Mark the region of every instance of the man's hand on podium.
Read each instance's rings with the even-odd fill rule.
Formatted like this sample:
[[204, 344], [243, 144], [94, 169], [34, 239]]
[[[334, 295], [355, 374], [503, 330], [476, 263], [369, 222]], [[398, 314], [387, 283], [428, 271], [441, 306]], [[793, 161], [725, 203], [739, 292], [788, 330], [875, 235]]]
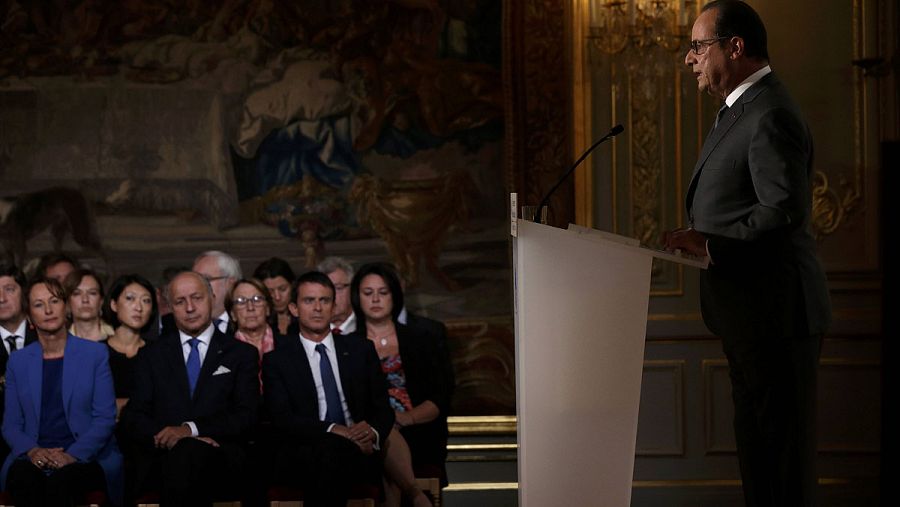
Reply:
[[683, 252], [699, 258], [708, 256], [707, 247], [707, 238], [692, 228], [682, 228], [664, 232], [662, 238], [662, 242], [664, 250], [675, 253]]

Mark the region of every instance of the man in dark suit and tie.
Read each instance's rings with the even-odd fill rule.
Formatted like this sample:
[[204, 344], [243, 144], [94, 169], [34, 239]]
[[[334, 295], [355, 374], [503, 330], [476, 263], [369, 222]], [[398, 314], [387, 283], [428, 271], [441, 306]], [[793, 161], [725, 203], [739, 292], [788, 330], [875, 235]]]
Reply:
[[737, 0], [718, 0], [705, 5], [693, 26], [691, 48], [684, 59], [698, 80], [699, 88], [726, 102], [705, 142], [688, 188], [686, 204], [691, 227], [664, 234], [665, 248], [710, 256], [710, 268], [701, 273], [700, 295], [703, 318], [709, 330], [721, 337], [729, 365], [735, 411], [734, 425], [745, 499], [748, 506], [807, 506], [815, 504], [815, 420], [816, 374], [822, 337], [831, 321], [830, 305], [824, 272], [815, 254], [816, 244], [810, 230], [813, 140], [797, 106], [769, 67], [765, 27], [754, 9]]
[[[26, 295], [24, 289], [27, 285], [24, 273], [14, 265], [6, 264], [0, 264], [0, 345], [0, 403], [0, 420], [2, 420], [4, 409], [5, 378], [7, 363], [11, 353], [20, 350], [37, 339], [36, 333], [26, 320], [25, 310], [27, 306]], [[5, 440], [0, 439], [0, 462], [5, 459], [9, 452], [9, 448]]]
[[344, 506], [346, 502], [350, 485], [360, 481], [380, 482], [380, 460], [375, 454], [393, 426], [394, 416], [387, 399], [387, 386], [374, 345], [366, 339], [332, 334], [330, 324], [334, 305], [335, 289], [330, 279], [321, 272], [310, 272], [299, 277], [293, 285], [290, 312], [299, 319], [300, 336], [284, 336], [276, 345], [275, 350], [263, 356], [263, 369], [266, 405], [282, 442], [274, 457], [275, 482], [302, 488], [306, 492], [305, 503], [314, 506]]
[[167, 292], [175, 316], [176, 328], [142, 350], [135, 368], [135, 390], [123, 413], [122, 422], [126, 434], [132, 439], [136, 455], [135, 485], [138, 494], [159, 491], [163, 505], [204, 505], [218, 499], [235, 499], [239, 485], [239, 471], [244, 460], [247, 433], [256, 422], [259, 402], [258, 353], [253, 346], [227, 337], [213, 326], [211, 316], [213, 295], [208, 280], [196, 272], [183, 272], [173, 278]]

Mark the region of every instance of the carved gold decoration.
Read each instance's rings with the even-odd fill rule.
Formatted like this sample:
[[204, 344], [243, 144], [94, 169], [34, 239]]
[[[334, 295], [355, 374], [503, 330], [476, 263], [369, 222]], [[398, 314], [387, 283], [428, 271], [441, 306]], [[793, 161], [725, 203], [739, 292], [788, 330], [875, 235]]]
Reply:
[[[855, 67], [853, 75], [854, 113], [854, 150], [855, 166], [852, 175], [843, 174], [839, 176], [837, 188], [832, 185], [827, 174], [821, 171], [815, 171], [813, 178], [813, 189], [812, 220], [813, 232], [818, 240], [832, 234], [848, 221], [863, 202], [863, 193], [866, 162], [866, 109], [867, 105], [865, 76], [862, 69]], [[853, 14], [851, 20], [852, 28], [853, 54], [856, 59], [865, 55], [865, 17], [863, 13], [863, 2], [854, 0], [852, 10]]]
[[[636, 68], [629, 81], [632, 136], [631, 173], [630, 183], [632, 198], [632, 234], [644, 245], [657, 244], [660, 233], [660, 208], [662, 167], [661, 152], [661, 136], [659, 122], [661, 97], [654, 78], [646, 75]], [[653, 262], [652, 276], [658, 275], [662, 269], [658, 262]], [[634, 83], [638, 83], [635, 90]]]
[[[509, 7], [516, 48], [510, 52], [513, 75], [508, 77], [521, 84], [515, 87], [514, 118], [509, 127], [518, 128], [512, 152], [522, 177], [516, 179], [521, 204], [537, 204], [545, 191], [550, 188], [572, 160], [568, 117], [570, 105], [570, 84], [568, 80], [567, 55], [568, 39], [565, 2], [557, 0], [527, 0], [523, 2], [507, 2], [503, 7]], [[573, 209], [571, 181], [568, 181], [551, 197], [549, 223], [562, 227], [571, 221]]]
[[854, 183], [847, 182], [844, 177], [839, 189], [835, 189], [830, 186], [828, 176], [820, 171], [815, 171], [813, 178], [813, 188], [812, 221], [814, 232], [817, 238], [821, 238], [835, 232], [861, 202], [861, 177], [858, 173]]
[[475, 188], [466, 170], [460, 169], [447, 173], [441, 177], [424, 180], [396, 181], [384, 181], [372, 175], [361, 175], [354, 182], [350, 192], [350, 200], [358, 204], [358, 219], [361, 224], [368, 224], [386, 242], [390, 255], [404, 279], [412, 286], [418, 283], [420, 257], [424, 260], [427, 269], [450, 290], [457, 288], [457, 284], [438, 267], [438, 258], [447, 235], [453, 228], [462, 224], [468, 219], [467, 196]]
[[689, 0], [590, 0], [590, 30], [588, 40], [592, 47], [606, 54], [622, 53], [630, 45], [637, 49], [649, 48], [654, 45], [670, 51], [678, 50], [689, 33], [696, 10], [696, 2]]

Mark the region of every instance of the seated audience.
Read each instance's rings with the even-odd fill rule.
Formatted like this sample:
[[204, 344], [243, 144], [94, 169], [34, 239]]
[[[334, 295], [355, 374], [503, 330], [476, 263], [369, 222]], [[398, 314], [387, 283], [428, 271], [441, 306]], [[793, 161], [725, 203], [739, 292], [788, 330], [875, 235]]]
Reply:
[[0, 475], [17, 505], [72, 505], [88, 492], [107, 489], [112, 503], [121, 504], [122, 459], [113, 436], [116, 412], [113, 386], [106, 346], [73, 336], [66, 331], [66, 293], [56, 279], [42, 278], [32, 284], [27, 292], [29, 318], [37, 330], [38, 341], [11, 356], [7, 367], [5, 410], [1, 432], [11, 448]]
[[291, 300], [291, 285], [295, 279], [295, 275], [287, 262], [280, 258], [272, 257], [258, 266], [254, 272], [253, 277], [263, 283], [271, 296], [271, 308], [272, 312], [270, 325], [274, 331], [281, 335], [296, 335], [298, 331], [297, 324], [297, 319], [290, 314], [288, 307]]
[[[27, 284], [24, 273], [14, 265], [0, 263], [0, 345], [0, 404], [0, 420], [2, 420], [4, 405], [4, 385], [7, 363], [11, 354], [38, 340], [33, 327], [27, 322], [25, 311], [27, 304], [25, 290]], [[5, 459], [9, 452], [9, 448], [5, 440], [0, 437], [0, 464]]]
[[112, 372], [115, 390], [117, 408], [119, 414], [130, 397], [135, 385], [134, 374], [135, 363], [139, 352], [146, 344], [141, 334], [156, 320], [157, 307], [152, 284], [140, 275], [122, 275], [114, 281], [104, 307], [104, 313], [116, 331], [105, 342], [108, 347], [110, 367]]
[[345, 506], [351, 485], [361, 482], [377, 483], [381, 463], [377, 453], [393, 424], [393, 415], [387, 400], [385, 381], [373, 344], [359, 338], [332, 335], [330, 328], [335, 292], [332, 282], [323, 273], [311, 272], [299, 277], [294, 284], [289, 309], [299, 320], [299, 336], [280, 337], [275, 349], [263, 357], [263, 369], [266, 405], [278, 434], [279, 445], [273, 456], [273, 479], [276, 484], [302, 488], [305, 493], [304, 502], [309, 505]]
[[357, 335], [368, 338], [375, 346], [389, 385], [388, 392], [391, 405], [395, 412], [395, 430], [388, 436], [385, 463], [386, 477], [391, 485], [385, 490], [389, 500], [398, 506], [397, 489], [409, 494], [422, 494], [414, 489], [411, 468], [438, 467], [443, 482], [445, 480], [444, 463], [446, 455], [447, 425], [444, 416], [448, 403], [443, 369], [439, 366], [440, 354], [433, 337], [428, 335], [416, 335], [414, 330], [396, 321], [404, 304], [401, 283], [393, 268], [382, 262], [362, 266], [354, 277], [351, 286], [351, 300], [358, 320]]
[[339, 257], [327, 257], [317, 267], [318, 271], [325, 273], [335, 286], [336, 294], [331, 326], [334, 333], [339, 334], [351, 334], [357, 329], [356, 317], [350, 302], [350, 284], [354, 274], [353, 265], [348, 261]]
[[208, 278], [193, 272], [184, 272], [175, 276], [167, 290], [167, 297], [173, 309], [176, 328], [140, 352], [134, 371], [135, 387], [122, 415], [122, 426], [135, 448], [135, 483], [137, 495], [157, 491], [164, 505], [203, 505], [222, 498], [233, 499], [245, 454], [246, 435], [256, 422], [259, 401], [258, 354], [252, 346], [230, 338], [214, 327], [211, 316], [213, 296]]
[[63, 282], [64, 288], [69, 296], [69, 307], [73, 321], [68, 331], [73, 335], [94, 341], [103, 341], [113, 334], [113, 328], [102, 319], [102, 307], [104, 299], [104, 292], [102, 283], [96, 273], [88, 269], [80, 268], [71, 272]]

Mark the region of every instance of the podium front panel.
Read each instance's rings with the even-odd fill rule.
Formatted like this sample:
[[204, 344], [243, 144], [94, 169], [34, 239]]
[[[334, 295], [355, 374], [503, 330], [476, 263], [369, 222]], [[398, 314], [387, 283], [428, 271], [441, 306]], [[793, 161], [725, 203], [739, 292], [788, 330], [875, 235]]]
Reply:
[[603, 241], [544, 225], [519, 221], [514, 245], [516, 324], [519, 504], [524, 507], [540, 507], [554, 505], [589, 506], [626, 506], [630, 504], [652, 257], [639, 248], [612, 241]]

